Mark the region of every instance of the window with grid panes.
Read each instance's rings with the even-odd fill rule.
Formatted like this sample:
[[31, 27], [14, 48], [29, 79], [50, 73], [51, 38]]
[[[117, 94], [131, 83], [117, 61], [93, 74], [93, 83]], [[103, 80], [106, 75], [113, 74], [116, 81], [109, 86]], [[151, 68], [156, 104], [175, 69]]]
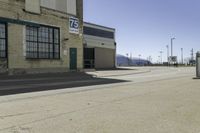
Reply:
[[7, 42], [6, 39], [7, 41], [6, 30], [6, 24], [1, 24], [0, 22], [0, 58], [6, 58], [7, 56]]
[[26, 58], [39, 59], [59, 59], [60, 57], [60, 43], [59, 38], [60, 40], [59, 30], [58, 28], [50, 27], [46, 26], [36, 27], [31, 26], [27, 26], [26, 29]]

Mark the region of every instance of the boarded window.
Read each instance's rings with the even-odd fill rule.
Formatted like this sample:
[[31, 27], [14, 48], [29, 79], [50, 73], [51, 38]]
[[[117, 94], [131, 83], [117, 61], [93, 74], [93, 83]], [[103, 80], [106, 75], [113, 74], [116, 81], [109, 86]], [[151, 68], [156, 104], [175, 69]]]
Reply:
[[76, 0], [67, 0], [67, 13], [74, 15], [76, 15]]
[[[56, 10], [56, 0], [41, 0], [41, 6], [52, 9]], [[59, 1], [60, 1], [61, 0], [59, 0]]]
[[26, 0], [25, 3], [25, 9], [26, 11], [39, 14], [40, 12], [40, 0]]
[[74, 15], [76, 15], [76, 0], [41, 0], [41, 6], [52, 9], [63, 12]]

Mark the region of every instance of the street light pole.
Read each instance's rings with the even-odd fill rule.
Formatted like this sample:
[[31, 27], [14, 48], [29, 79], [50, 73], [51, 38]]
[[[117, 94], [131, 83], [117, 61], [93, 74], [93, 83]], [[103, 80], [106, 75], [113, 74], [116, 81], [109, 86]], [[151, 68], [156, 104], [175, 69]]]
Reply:
[[167, 51], [167, 61], [169, 64], [169, 45], [166, 45]]
[[175, 38], [171, 38], [171, 56], [173, 56], [173, 40], [177, 39]]
[[181, 62], [183, 65], [183, 48], [181, 48]]
[[159, 55], [158, 58], [158, 64], [161, 64], [160, 60], [161, 60]]
[[163, 64], [162, 59], [162, 55], [163, 51], [160, 51], [161, 56], [160, 54], [161, 62], [161, 64]]

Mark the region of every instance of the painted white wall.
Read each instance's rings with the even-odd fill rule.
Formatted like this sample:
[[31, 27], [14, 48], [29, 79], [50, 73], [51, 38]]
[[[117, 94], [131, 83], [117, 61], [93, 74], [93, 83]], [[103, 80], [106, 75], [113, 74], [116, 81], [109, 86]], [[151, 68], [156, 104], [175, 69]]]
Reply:
[[41, 6], [44, 7], [45, 7], [56, 10], [56, 0], [41, 0]]
[[25, 9], [26, 11], [39, 14], [40, 12], [40, 0], [25, 0]]
[[[105, 48], [112, 49], [116, 49], [115, 42], [115, 37], [114, 35], [114, 39], [99, 37], [95, 36], [87, 35], [84, 34], [84, 42], [87, 43], [87, 47], [92, 48]], [[107, 27], [102, 26], [89, 23], [86, 23], [85, 21], [84, 26], [85, 26], [93, 28], [107, 31], [112, 32], [115, 34], [115, 29]], [[102, 44], [103, 42], [103, 46]]]
[[58, 10], [66, 13], [67, 11], [67, 0], [57, 0], [56, 3], [56, 9]]
[[[87, 44], [87, 47], [90, 48], [97, 48], [95, 47], [100, 48], [105, 48], [112, 49], [116, 49], [115, 42], [115, 40], [114, 39], [110, 39], [99, 37], [92, 36], [88, 35], [84, 35], [84, 42], [88, 43]], [[102, 44], [103, 42], [103, 46]]]
[[67, 0], [67, 13], [74, 15], [76, 15], [76, 0]]
[[[70, 14], [77, 16], [76, 15], [76, 0], [41, 0], [41, 6], [44, 7], [56, 10]], [[35, 0], [31, 0], [33, 1]]]

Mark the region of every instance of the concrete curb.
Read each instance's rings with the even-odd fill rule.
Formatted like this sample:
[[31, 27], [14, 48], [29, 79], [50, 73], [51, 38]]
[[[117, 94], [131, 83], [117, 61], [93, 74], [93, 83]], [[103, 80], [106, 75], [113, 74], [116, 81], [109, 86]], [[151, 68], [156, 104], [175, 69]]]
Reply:
[[93, 74], [89, 73], [95, 77], [103, 78], [117, 76], [115, 77], [121, 76], [125, 76], [137, 74], [148, 73], [152, 71], [150, 70], [146, 70], [144, 71], [140, 71], [127, 73], [117, 74], [112, 74], [108, 75], [110, 74], [104, 76], [104, 75]]

